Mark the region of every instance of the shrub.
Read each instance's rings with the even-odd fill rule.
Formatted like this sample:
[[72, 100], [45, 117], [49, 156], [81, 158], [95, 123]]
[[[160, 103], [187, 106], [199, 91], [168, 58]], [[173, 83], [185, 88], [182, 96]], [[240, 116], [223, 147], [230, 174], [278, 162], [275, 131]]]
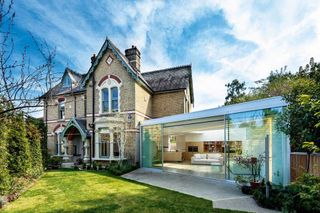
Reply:
[[26, 132], [25, 123], [22, 116], [21, 115], [13, 117], [9, 125], [8, 138], [7, 137], [8, 144], [8, 151], [9, 155], [8, 160], [9, 160], [8, 165], [10, 175], [19, 176], [24, 176], [30, 173], [31, 166], [30, 157], [30, 150], [28, 141], [26, 136]]
[[269, 199], [266, 198], [266, 193], [265, 195], [266, 190], [266, 186], [265, 185], [261, 187], [260, 188], [253, 191], [253, 196], [256, 201], [258, 204], [259, 205], [265, 208], [281, 210], [283, 206], [284, 197], [283, 188], [284, 187], [270, 185], [269, 192]]
[[106, 168], [108, 172], [112, 173], [111, 174], [119, 176], [134, 170], [135, 168], [136, 170], [136, 167], [126, 161], [125, 161], [121, 163], [112, 163]]
[[306, 213], [311, 212], [320, 212], [320, 204], [319, 200], [320, 194], [320, 178], [309, 174], [305, 174], [296, 180], [298, 181], [291, 184], [284, 188], [275, 186], [270, 186], [269, 200], [265, 196], [265, 186], [262, 187], [254, 191], [253, 196], [257, 203], [262, 206], [267, 208], [278, 209], [278, 210], [282, 209], [286, 212], [302, 212]]
[[[0, 135], [0, 178], [0, 196], [6, 194], [6, 193], [9, 189], [10, 179], [8, 167], [8, 163], [7, 156], [8, 158], [7, 145], [6, 138], [7, 134], [6, 133], [7, 131], [5, 125], [2, 124], [4, 123], [0, 123], [0, 130], [1, 128]], [[0, 205], [1, 207], [1, 203]]]
[[78, 165], [82, 165], [84, 162], [82, 158], [78, 158], [76, 161], [77, 166]]
[[93, 170], [97, 170], [97, 162], [95, 161], [93, 161]]
[[42, 174], [43, 170], [42, 158], [41, 147], [41, 140], [40, 142], [41, 137], [39, 131], [33, 123], [28, 122], [26, 128], [27, 126], [27, 136], [29, 144], [30, 151], [31, 155], [30, 154], [31, 164], [31, 174], [34, 178], [38, 177]]
[[297, 181], [291, 184], [285, 189], [284, 202], [284, 209], [290, 212], [292, 211], [303, 212], [320, 212], [320, 200], [319, 202], [320, 194], [320, 178], [309, 174], [305, 174], [298, 178]]
[[27, 123], [31, 123], [38, 129], [40, 138], [40, 147], [41, 151], [43, 168], [47, 167], [49, 162], [50, 156], [48, 152], [47, 145], [47, 127], [43, 119], [34, 118], [29, 116], [27, 119]]
[[62, 157], [54, 156], [52, 156], [49, 160], [49, 166], [50, 166], [55, 169], [59, 168], [61, 165], [63, 161]]

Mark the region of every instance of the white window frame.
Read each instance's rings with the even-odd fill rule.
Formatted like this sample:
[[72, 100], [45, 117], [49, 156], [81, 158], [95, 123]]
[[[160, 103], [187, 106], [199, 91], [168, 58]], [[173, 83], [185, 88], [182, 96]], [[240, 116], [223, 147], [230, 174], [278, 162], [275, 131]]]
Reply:
[[[64, 101], [58, 101], [58, 120], [65, 120], [66, 116], [66, 100], [62, 100]], [[64, 116], [62, 117], [60, 117], [60, 114], [61, 104], [64, 104]]]
[[53, 133], [56, 137], [55, 136], [55, 141], [54, 141], [55, 143], [54, 145], [55, 149], [57, 144], [57, 150], [55, 150], [55, 156], [62, 156], [63, 152], [62, 154], [62, 145], [61, 140], [62, 142], [61, 136], [62, 130], [63, 132], [64, 127], [59, 127], [58, 129], [53, 132]]
[[68, 75], [66, 75], [63, 79], [62, 85], [63, 83], [63, 88], [71, 87], [72, 85], [72, 80], [70, 76]]
[[[120, 102], [121, 86], [122, 84], [117, 82], [117, 81], [109, 76], [101, 85], [97, 87], [97, 88], [99, 92], [99, 114], [112, 113], [119, 113], [121, 108], [120, 106], [121, 100]], [[118, 111], [116, 112], [112, 112], [112, 97], [111, 88], [114, 88], [112, 87], [117, 87], [118, 89]], [[104, 89], [107, 88], [108, 90], [109, 96], [108, 94], [109, 102], [108, 112], [104, 112], [103, 109], [103, 97], [102, 90]]]

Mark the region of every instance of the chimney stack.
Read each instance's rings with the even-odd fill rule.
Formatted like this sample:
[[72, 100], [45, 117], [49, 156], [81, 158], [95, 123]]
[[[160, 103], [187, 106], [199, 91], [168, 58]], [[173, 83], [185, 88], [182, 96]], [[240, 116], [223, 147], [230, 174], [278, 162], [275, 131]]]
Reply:
[[132, 47], [128, 49], [125, 50], [125, 55], [126, 57], [129, 61], [130, 65], [136, 69], [136, 71], [140, 72], [140, 52], [137, 48], [136, 46], [132, 45]]

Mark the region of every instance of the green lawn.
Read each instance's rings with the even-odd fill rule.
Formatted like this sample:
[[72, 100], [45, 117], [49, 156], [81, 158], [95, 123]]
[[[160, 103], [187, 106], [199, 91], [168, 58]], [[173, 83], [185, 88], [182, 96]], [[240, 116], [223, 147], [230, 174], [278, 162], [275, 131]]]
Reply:
[[189, 212], [233, 212], [222, 210], [213, 210], [211, 201], [194, 197], [176, 192], [131, 181], [121, 178], [108, 175], [102, 172], [71, 171], [65, 170], [47, 172], [39, 181], [16, 200], [5, 207], [1, 212], [131, 212], [150, 212], [154, 213], [159, 212]]

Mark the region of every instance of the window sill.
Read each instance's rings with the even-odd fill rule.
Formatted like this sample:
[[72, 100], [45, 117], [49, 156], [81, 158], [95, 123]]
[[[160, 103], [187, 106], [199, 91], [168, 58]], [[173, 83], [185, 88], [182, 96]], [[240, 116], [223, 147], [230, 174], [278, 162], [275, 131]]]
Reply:
[[92, 158], [92, 160], [103, 161], [113, 161], [126, 160], [126, 158], [114, 157], [112, 158]]

